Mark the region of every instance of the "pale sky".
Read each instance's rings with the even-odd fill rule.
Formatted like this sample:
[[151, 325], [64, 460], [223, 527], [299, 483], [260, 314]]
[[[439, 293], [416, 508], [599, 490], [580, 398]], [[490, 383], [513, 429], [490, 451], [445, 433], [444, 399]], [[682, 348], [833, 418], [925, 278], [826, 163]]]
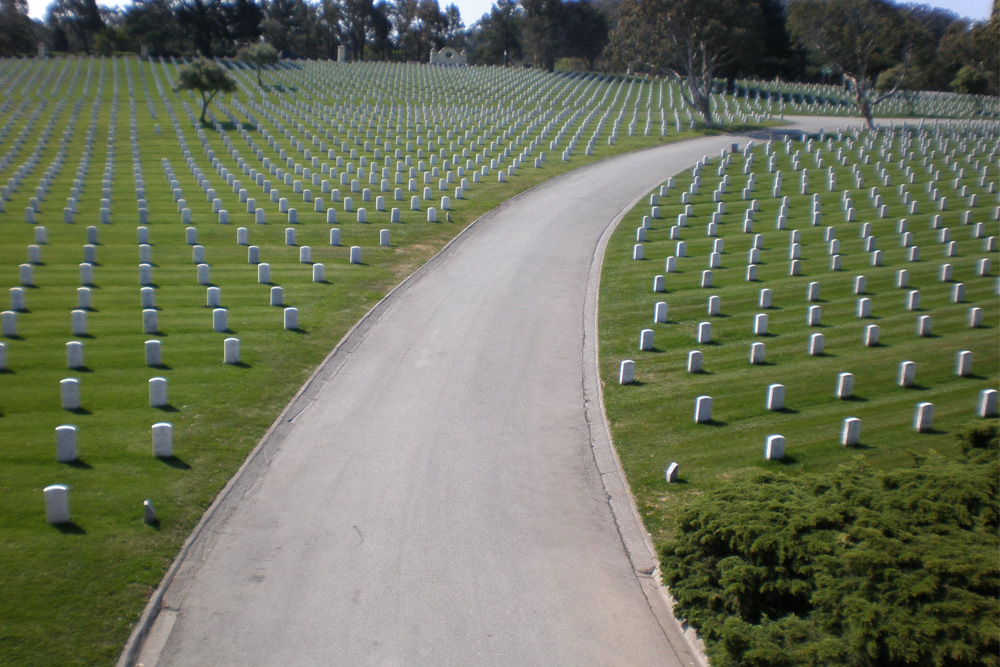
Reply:
[[[916, 4], [926, 4], [951, 10], [959, 15], [976, 20], [981, 20], [989, 17], [991, 5], [991, 0], [921, 0]], [[453, 2], [458, 6], [466, 27], [470, 27], [474, 23], [485, 13], [489, 13], [494, 0], [438, 0], [442, 8]], [[51, 0], [28, 0], [30, 17], [43, 19]], [[130, 4], [126, 2], [109, 2], [105, 0], [98, 0], [99, 5], [117, 5]]]

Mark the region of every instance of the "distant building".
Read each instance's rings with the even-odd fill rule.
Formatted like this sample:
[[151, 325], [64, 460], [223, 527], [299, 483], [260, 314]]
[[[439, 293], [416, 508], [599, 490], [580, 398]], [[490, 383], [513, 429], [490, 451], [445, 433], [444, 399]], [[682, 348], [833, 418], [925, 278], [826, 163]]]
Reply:
[[429, 62], [433, 65], [458, 66], [464, 66], [468, 64], [467, 59], [467, 55], [464, 49], [460, 52], [450, 47], [444, 47], [439, 51], [431, 50]]

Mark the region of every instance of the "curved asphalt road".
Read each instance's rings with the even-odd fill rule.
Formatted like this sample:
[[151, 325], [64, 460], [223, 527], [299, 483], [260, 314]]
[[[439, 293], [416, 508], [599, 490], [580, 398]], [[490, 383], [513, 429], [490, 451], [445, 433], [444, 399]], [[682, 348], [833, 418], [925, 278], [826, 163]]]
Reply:
[[[155, 619], [138, 661], [146, 667], [360, 665], [503, 666], [670, 665], [697, 664], [651, 575], [655, 564], [608, 442], [596, 376], [595, 309], [603, 240], [618, 215], [668, 176], [745, 137], [719, 136], [684, 142], [606, 160], [551, 181], [489, 213], [391, 295], [346, 338], [288, 408], [204, 520], [146, 614]], [[845, 119], [824, 119], [830, 130]]]

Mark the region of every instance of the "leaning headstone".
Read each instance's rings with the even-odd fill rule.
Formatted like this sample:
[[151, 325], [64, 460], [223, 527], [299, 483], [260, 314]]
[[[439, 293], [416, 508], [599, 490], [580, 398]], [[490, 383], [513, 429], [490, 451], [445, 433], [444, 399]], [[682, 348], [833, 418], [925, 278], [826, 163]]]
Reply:
[[780, 411], [784, 409], [785, 391], [784, 385], [780, 384], [772, 384], [767, 387], [766, 409], [770, 411]]
[[65, 485], [51, 485], [44, 488], [43, 492], [44, 496], [46, 512], [46, 520], [49, 525], [57, 525], [69, 523], [70, 517], [68, 498], [69, 487]]
[[854, 377], [852, 373], [838, 373], [835, 395], [838, 399], [850, 399], [853, 395], [853, 389]]
[[853, 417], [847, 417], [843, 421], [841, 436], [841, 445], [845, 447], [850, 446], [855, 446], [860, 444], [860, 436], [862, 423], [860, 419]]
[[153, 454], [157, 458], [173, 458], [173, 428], [171, 423], [162, 422], [151, 425]]
[[772, 303], [772, 294], [771, 290], [767, 288], [762, 288], [759, 293], [759, 307], [763, 309], [771, 308]]
[[620, 365], [619, 378], [619, 384], [622, 385], [630, 384], [634, 381], [635, 373], [635, 362], [632, 360], [623, 360]]
[[780, 460], [784, 457], [785, 443], [785, 439], [782, 435], [774, 434], [767, 436], [765, 447], [764, 456], [766, 460]]
[[72, 425], [62, 425], [56, 427], [55, 431], [56, 437], [56, 458], [57, 462], [69, 463], [77, 460], [77, 427]]
[[155, 509], [150, 500], [143, 500], [144, 519], [144, 523], [151, 525], [155, 525], [158, 521]]
[[925, 432], [930, 431], [933, 427], [934, 405], [928, 402], [922, 402], [917, 404], [914, 415], [913, 424], [914, 430], [918, 432]]
[[667, 483], [676, 483], [678, 479], [679, 471], [679, 465], [675, 462], [671, 462], [669, 466], [665, 470], [665, 479]]
[[697, 423], [706, 423], [712, 420], [712, 397], [705, 395], [696, 397], [694, 420]]

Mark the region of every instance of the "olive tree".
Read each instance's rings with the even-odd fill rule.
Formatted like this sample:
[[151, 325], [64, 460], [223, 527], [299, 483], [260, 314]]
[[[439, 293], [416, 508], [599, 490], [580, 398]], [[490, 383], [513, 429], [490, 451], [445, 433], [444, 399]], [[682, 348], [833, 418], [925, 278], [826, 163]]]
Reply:
[[[874, 127], [874, 106], [895, 94], [906, 79], [909, 52], [905, 19], [895, 6], [884, 0], [793, 0], [789, 7], [787, 26], [793, 40], [808, 53], [810, 58], [817, 64], [828, 67], [836, 74], [841, 76], [854, 96], [857, 110], [865, 119], [870, 129]], [[874, 86], [879, 73], [898, 65], [895, 71], [896, 79], [891, 84], [883, 80], [881, 93]]]
[[178, 73], [178, 80], [174, 88], [175, 92], [180, 90], [197, 91], [200, 95], [203, 101], [200, 119], [201, 124], [206, 122], [205, 114], [208, 106], [218, 93], [230, 93], [236, 91], [236, 83], [218, 63], [201, 58], [190, 64], [182, 67]]
[[264, 66], [279, 63], [279, 55], [276, 49], [266, 42], [262, 42], [242, 47], [237, 54], [237, 58], [253, 65], [256, 71], [258, 85], [262, 87], [261, 73]]
[[605, 54], [612, 66], [664, 73], [679, 83], [683, 102], [701, 116], [708, 127], [715, 124], [712, 112], [712, 93], [715, 79], [724, 67], [734, 64], [743, 56], [757, 49], [763, 20], [760, 4], [755, 0], [622, 0], [618, 23], [612, 32]]

